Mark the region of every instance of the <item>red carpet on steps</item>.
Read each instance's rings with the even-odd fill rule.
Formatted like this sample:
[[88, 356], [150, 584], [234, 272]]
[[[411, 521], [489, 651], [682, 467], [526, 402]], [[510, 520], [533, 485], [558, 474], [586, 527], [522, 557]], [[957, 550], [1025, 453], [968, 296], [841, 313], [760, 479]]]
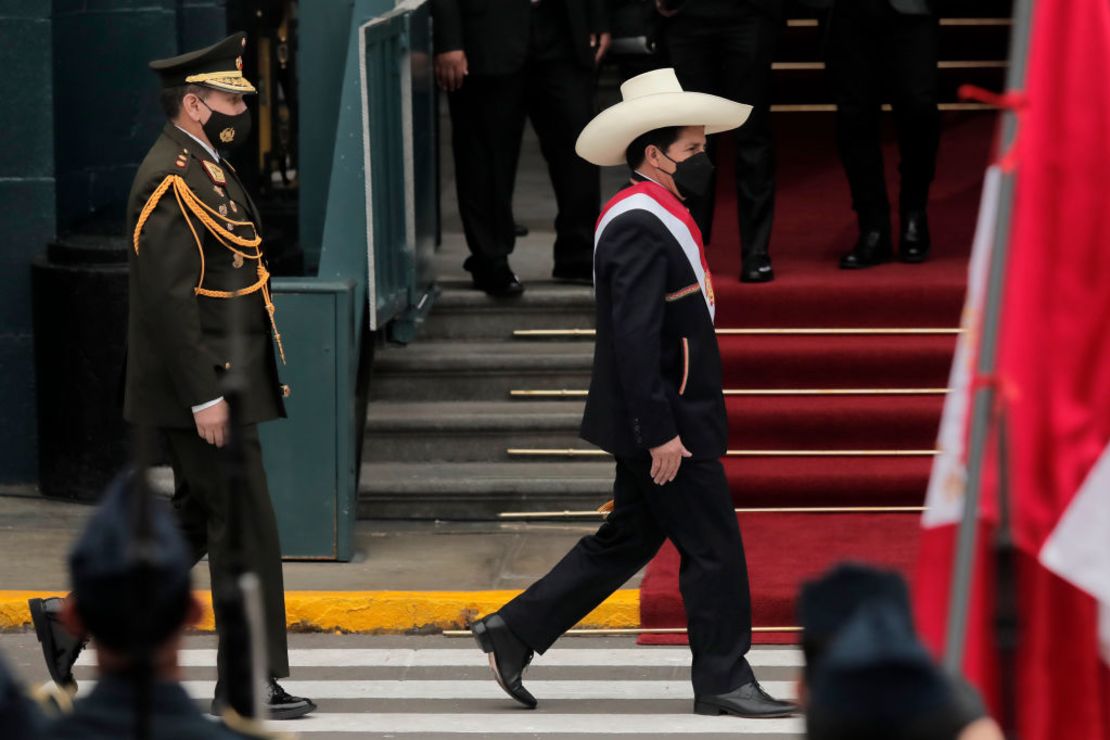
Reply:
[[[775, 118], [778, 159], [778, 200], [771, 249], [777, 280], [767, 285], [740, 284], [738, 231], [728, 142], [721, 144], [716, 219], [708, 254], [717, 294], [717, 325], [722, 328], [953, 328], [958, 326], [981, 183], [994, 131], [994, 115], [981, 113], [945, 113], [937, 177], [932, 189], [929, 216], [934, 245], [931, 259], [923, 265], [890, 264], [857, 273], [837, 270], [838, 255], [850, 249], [857, 232], [844, 175], [836, 157], [831, 114], [781, 115]], [[747, 510], [807, 507], [921, 506], [932, 457], [905, 453], [933, 449], [944, 395], [910, 393], [893, 395], [728, 395], [731, 455], [723, 461], [736, 507]], [[720, 340], [726, 390], [944, 389], [956, 340], [951, 334], [853, 335], [721, 335]], [[817, 513], [746, 511], [739, 514], [749, 571], [755, 627], [795, 626], [794, 599], [800, 583], [844, 559], [862, 560], [909, 572], [916, 556], [919, 513]], [[685, 615], [678, 587], [679, 555], [669, 541], [649, 565], [641, 586], [641, 624], [645, 627], [685, 627]], [[891, 198], [897, 203], [897, 151], [889, 131], [884, 147]], [[685, 635], [643, 635], [643, 644], [684, 643]], [[756, 642], [794, 641], [796, 633], [756, 632]], [[886, 452], [877, 456], [851, 455], [852, 451]], [[787, 456], [759, 454], [783, 451], [798, 453]], [[850, 453], [839, 455], [806, 454], [820, 451]]]

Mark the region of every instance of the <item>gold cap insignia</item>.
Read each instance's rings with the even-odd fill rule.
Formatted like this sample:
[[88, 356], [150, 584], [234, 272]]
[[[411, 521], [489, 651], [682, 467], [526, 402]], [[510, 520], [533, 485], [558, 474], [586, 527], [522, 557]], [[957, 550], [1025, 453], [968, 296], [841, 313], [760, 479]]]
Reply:
[[203, 167], [206, 172], [215, 185], [222, 186], [226, 185], [226, 178], [224, 172], [219, 166], [212, 162], [205, 160], [203, 163]]

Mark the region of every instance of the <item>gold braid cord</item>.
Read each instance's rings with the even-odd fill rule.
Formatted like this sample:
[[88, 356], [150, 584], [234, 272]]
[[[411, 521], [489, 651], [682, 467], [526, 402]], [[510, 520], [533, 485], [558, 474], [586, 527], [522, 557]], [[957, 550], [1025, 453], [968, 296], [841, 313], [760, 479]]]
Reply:
[[[223, 227], [217, 220], [236, 226], [250, 226], [254, 232], [253, 222], [228, 219], [200, 200], [189, 188], [180, 175], [170, 174], [157, 187], [141, 211], [133, 234], [133, 245], [135, 252], [139, 252], [141, 230], [167, 190], [172, 187], [179, 207], [197, 246], [201, 267], [194, 294], [219, 299], [228, 299], [252, 294], [261, 291], [281, 360], [286, 365], [286, 358], [280, 334], [274, 316], [276, 311], [268, 286], [270, 275], [262, 262], [261, 237], [255, 232], [254, 238], [246, 239]], [[244, 259], [255, 261], [258, 280], [248, 287], [234, 291], [219, 291], [204, 288], [205, 264], [204, 252], [201, 239], [190, 215], [197, 219], [212, 236], [225, 248]]]

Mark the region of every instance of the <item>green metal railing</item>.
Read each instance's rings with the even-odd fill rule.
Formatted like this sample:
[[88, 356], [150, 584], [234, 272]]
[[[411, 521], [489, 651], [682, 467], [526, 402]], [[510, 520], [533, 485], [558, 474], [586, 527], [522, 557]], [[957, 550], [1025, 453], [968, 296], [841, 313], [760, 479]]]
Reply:
[[[301, 98], [300, 119], [320, 118], [305, 128], [313, 138], [302, 138], [301, 155], [308, 165], [302, 184], [302, 218], [309, 226], [302, 239], [319, 232], [319, 269], [316, 277], [274, 280], [275, 300], [289, 360], [281, 375], [291, 387], [288, 419], [262, 429], [267, 470], [285, 557], [348, 560], [353, 554], [353, 526], [357, 515], [358, 441], [365, 410], [359, 380], [367, 377], [373, 346], [383, 339], [407, 344], [435, 297], [433, 259], [438, 225], [434, 82], [432, 78], [430, 18], [426, 0], [407, 0], [395, 6], [381, 0], [317, 0], [302, 5], [300, 88], [316, 91]], [[332, 78], [342, 70], [342, 83], [315, 75], [319, 69]], [[305, 210], [323, 207], [323, 217]], [[319, 160], [332, 163], [325, 173]], [[340, 65], [338, 49], [346, 49]]]

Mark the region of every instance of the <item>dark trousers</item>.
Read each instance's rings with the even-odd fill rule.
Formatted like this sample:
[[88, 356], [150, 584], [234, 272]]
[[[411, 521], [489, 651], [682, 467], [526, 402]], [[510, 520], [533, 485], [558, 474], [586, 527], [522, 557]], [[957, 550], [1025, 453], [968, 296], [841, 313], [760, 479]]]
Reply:
[[[244, 567], [257, 575], [260, 581], [265, 615], [267, 655], [271, 674], [279, 678], [289, 675], [282, 563], [276, 520], [268, 490], [256, 424], [242, 428], [242, 443], [245, 462], [245, 488], [238, 491], [230, 491], [225, 470], [225, 452], [201, 439], [193, 429], [164, 429], [175, 483], [172, 502], [195, 563], [207, 554], [213, 594], [219, 594], [233, 576], [228, 568], [229, 536], [239, 537]], [[217, 665], [223, 667], [229, 647], [220, 628], [221, 614], [218, 607], [215, 614], [218, 635]]]
[[538, 137], [556, 198], [554, 261], [561, 268], [588, 267], [592, 265], [593, 231], [600, 207], [600, 180], [598, 168], [579, 158], [574, 151], [575, 140], [594, 114], [595, 72], [566, 56], [553, 59], [531, 59], [519, 72], [507, 75], [468, 75], [461, 89], [449, 95], [454, 160], [459, 209], [468, 246], [480, 268], [505, 263], [515, 244], [512, 200], [525, 120], [530, 119]]
[[689, 640], [693, 656], [692, 681], [697, 695], [726, 693], [754, 679], [745, 655], [751, 646], [751, 609], [747, 570], [739, 528], [722, 466], [718, 460], [684, 460], [674, 481], [664, 486], [655, 486], [650, 477], [650, 458], [617, 459], [614, 487], [615, 507], [597, 533], [583, 538], [550, 572], [499, 611], [512, 632], [540, 654], [642, 568], [660, 548], [665, 538], [670, 538], [681, 555], [680, 586], [688, 621]]
[[[667, 21], [663, 31], [665, 47], [684, 90], [714, 94], [754, 106], [748, 121], [735, 132], [735, 174], [742, 257], [768, 253], [775, 203], [774, 147], [770, 126], [770, 95], [773, 56], [783, 24], [782, 20], [745, 3], [726, 21], [678, 15]], [[708, 244], [710, 240], [715, 201], [715, 185], [705, 197], [691, 203], [691, 212]], [[710, 155], [714, 155], [716, 146], [710, 141]]]
[[900, 155], [900, 211], [924, 210], [934, 175], [940, 128], [937, 85], [938, 23], [934, 16], [899, 14], [886, 2], [859, 2], [836, 3], [830, 20], [827, 59], [837, 105], [836, 126], [839, 153], [848, 179], [854, 207], [862, 228], [889, 229], [890, 217], [880, 139], [881, 106], [885, 94], [891, 102]]

